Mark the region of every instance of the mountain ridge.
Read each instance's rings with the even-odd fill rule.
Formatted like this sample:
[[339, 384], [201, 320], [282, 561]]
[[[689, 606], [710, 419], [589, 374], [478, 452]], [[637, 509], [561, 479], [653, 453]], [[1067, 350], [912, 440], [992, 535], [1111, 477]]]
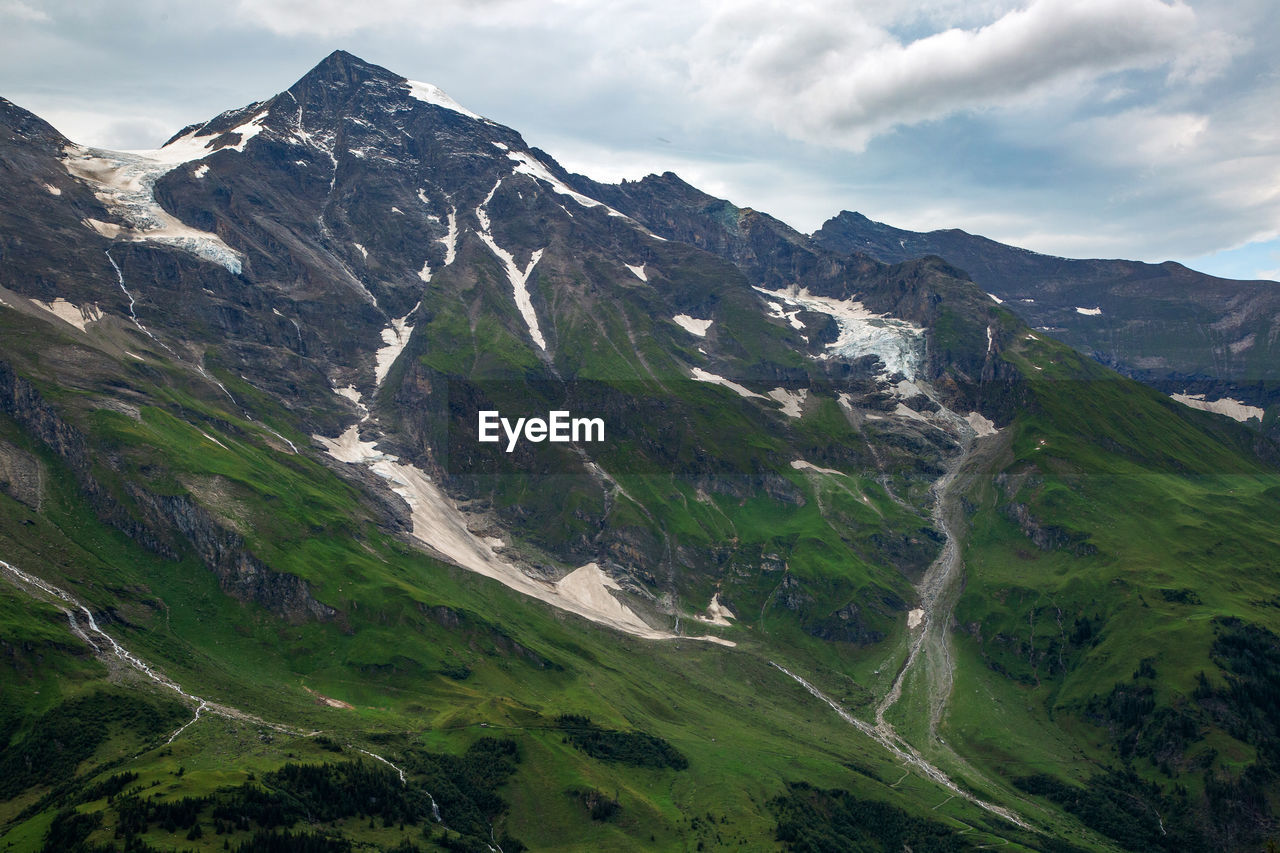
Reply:
[[1280, 284], [1262, 281], [1236, 281], [1203, 274], [1171, 261], [1155, 264], [1120, 260], [1072, 259], [1039, 254], [953, 229], [924, 233], [902, 230], [844, 210], [811, 235], [814, 242], [836, 252], [860, 252], [890, 262], [931, 254], [946, 256], [1035, 327], [1050, 331], [1100, 362], [1167, 392], [1232, 397], [1269, 411], [1258, 419], [1274, 424], [1276, 384], [1273, 321], [1280, 307]]

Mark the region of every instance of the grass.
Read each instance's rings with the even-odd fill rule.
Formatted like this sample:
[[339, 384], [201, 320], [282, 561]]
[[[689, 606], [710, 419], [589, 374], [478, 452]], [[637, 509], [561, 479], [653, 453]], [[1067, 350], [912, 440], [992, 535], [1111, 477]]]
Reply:
[[[174, 563], [149, 555], [120, 534], [100, 524], [81, 502], [67, 476], [49, 478], [53, 488], [36, 523], [41, 536], [15, 552], [15, 562], [67, 586], [98, 609], [110, 602], [129, 617], [111, 631], [194, 692], [241, 705], [264, 717], [334, 732], [338, 738], [366, 739], [369, 732], [420, 732], [462, 750], [457, 734], [476, 733], [480, 724], [528, 732], [531, 754], [559, 756], [524, 764], [521, 777], [508, 786], [512, 810], [507, 824], [515, 836], [581, 838], [583, 847], [623, 839], [644, 850], [655, 821], [673, 848], [689, 830], [681, 821], [708, 811], [732, 816], [740, 835], [758, 840], [768, 837], [769, 819], [759, 806], [786, 781], [801, 778], [862, 789], [869, 779], [842, 766], [851, 759], [892, 776], [871, 744], [851, 745], [845, 725], [754, 656], [691, 643], [655, 644], [624, 638], [532, 603], [498, 585], [440, 564], [366, 530], [361, 541], [335, 534], [312, 539], [292, 566], [323, 553], [308, 574], [321, 592], [342, 591], [338, 604], [351, 603], [347, 625], [284, 625], [258, 608], [241, 606], [221, 593], [211, 573], [193, 561]], [[167, 796], [190, 796], [235, 782], [295, 755], [319, 757], [306, 741], [285, 737], [266, 744], [255, 730], [206, 716], [170, 747], [146, 752], [126, 764]], [[585, 712], [618, 727], [651, 730], [691, 756], [690, 784], [652, 773], [604, 767], [563, 745], [537, 721], [566, 710]], [[503, 630], [563, 668], [546, 671], [426, 620], [416, 603], [507, 614]], [[547, 795], [545, 773], [557, 767], [564, 786], [619, 790], [624, 819], [603, 826], [584, 819], [569, 796], [547, 813], [522, 811], [521, 804]], [[68, 642], [55, 634], [56, 611], [33, 607], [9, 591], [4, 612], [45, 643]], [[284, 473], [331, 480], [331, 503], [348, 489], [326, 472], [274, 456], [247, 454], [243, 465], [278, 465]], [[162, 416], [151, 414], [133, 425], [150, 441], [187, 441], [190, 432]], [[228, 478], [246, 477], [217, 452], [200, 456], [198, 470]], [[474, 674], [463, 683], [423, 673], [455, 659], [465, 660]], [[303, 685], [357, 706], [353, 712], [319, 707]], [[17, 542], [23, 513], [5, 512], [6, 541]], [[26, 821], [7, 830], [6, 840], [25, 838], [37, 831]], [[305, 508], [312, 518], [325, 518], [322, 504]], [[882, 784], [869, 786], [879, 796], [897, 796]], [[45, 454], [42, 461], [56, 471], [59, 462]]]
[[[1187, 703], [1201, 671], [1218, 678], [1210, 652], [1214, 617], [1232, 615], [1276, 628], [1277, 612], [1264, 604], [1280, 579], [1280, 536], [1274, 528], [1280, 478], [1248, 451], [1248, 433], [1180, 407], [1136, 384], [1102, 375], [1074, 354], [1040, 341], [1030, 342], [1012, 358], [1034, 376], [1035, 404], [1010, 426], [1009, 448], [987, 478], [979, 478], [965, 498], [973, 509], [966, 549], [966, 584], [956, 612], [955, 648], [960, 661], [947, 729], [948, 740], [977, 766], [1003, 779], [1042, 771], [1079, 784], [1121, 762], [1109, 732], [1088, 719], [1087, 706], [1119, 684], [1134, 684], [1141, 661], [1149, 657], [1159, 675], [1152, 683], [1157, 708]], [[1218, 768], [1239, 773], [1253, 751], [1216, 728], [1203, 733], [1219, 752]], [[1064, 531], [1058, 547], [1038, 547], [1009, 508], [1014, 502], [1025, 506], [1035, 527]], [[1149, 760], [1129, 764], [1149, 780], [1170, 784]], [[1200, 776], [1188, 772], [1176, 778], [1194, 794], [1201, 788]]]
[[[107, 630], [194, 693], [394, 759], [414, 746], [460, 755], [480, 736], [498, 733], [518, 741], [524, 760], [499, 793], [509, 805], [496, 824], [535, 849], [683, 849], [691, 845], [776, 849], [771, 801], [796, 781], [885, 802], [990, 842], [1035, 843], [930, 782], [904, 772], [885, 752], [768, 663], [772, 659], [796, 669], [864, 718], [891, 682], [904, 654], [902, 609], [914, 600], [908, 579], [934, 557], [925, 499], [939, 448], [910, 444], [889, 448], [888, 479], [875, 475], [863, 447], [879, 437], [851, 430], [833, 398], [815, 391], [807, 416], [795, 422], [719, 388], [686, 380], [668, 353], [688, 336], [640, 303], [557, 311], [558, 369], [628, 398], [620, 377], [649, 376], [664, 413], [622, 425], [600, 462], [624, 488], [606, 511], [603, 488], [575, 468], [552, 479], [495, 478], [487, 494], [496, 513], [526, 510], [523, 526], [533, 544], [562, 545], [605, 528], [636, 549], [635, 563], [671, 573], [687, 616], [719, 592], [737, 611], [733, 650], [691, 641], [655, 643], [613, 633], [414, 550], [378, 526], [379, 507], [309, 454], [290, 454], [260, 423], [304, 445], [291, 413], [233, 376], [218, 377], [259, 422], [180, 371], [132, 365], [82, 388], [50, 391], [62, 411], [88, 434], [106, 487], [141, 484], [152, 493], [191, 499], [233, 529], [262, 564], [305, 579], [316, 597], [340, 612], [332, 621], [291, 620], [228, 596], [190, 548], [165, 560], [99, 520], [66, 464], [0, 417], [0, 438], [38, 457], [49, 476], [40, 513], [0, 495], [0, 543], [13, 563], [66, 588], [99, 613], [114, 613]], [[1079, 783], [1115, 761], [1106, 733], [1086, 718], [1088, 702], [1130, 678], [1142, 657], [1156, 657], [1158, 701], [1166, 705], [1190, 694], [1198, 671], [1217, 672], [1209, 655], [1214, 615], [1242, 615], [1272, 626], [1280, 539], [1272, 528], [1280, 486], [1247, 449], [1247, 437], [1096, 369], [1061, 347], [1030, 339], [1008, 357], [1032, 381], [1028, 407], [1010, 427], [1008, 453], [965, 497], [973, 509], [965, 555], [969, 578], [958, 608], [956, 699], [943, 733], [966, 760], [947, 771], [1093, 849], [1109, 846], [1059, 809], [1010, 790], [1009, 777], [1044, 771]], [[317, 741], [207, 715], [168, 746], [119, 734], [78, 769], [78, 785], [131, 769], [147, 791], [169, 798], [203, 795], [295, 761], [319, 762], [329, 757]], [[496, 379], [489, 393], [504, 403], [545, 367], [523, 339], [514, 309], [488, 305], [502, 271], [481, 264], [474, 287], [432, 304], [423, 335], [410, 367], [431, 381]], [[0, 634], [21, 651], [0, 686], [22, 733], [59, 704], [102, 687], [110, 676], [75, 642], [58, 610], [0, 586]], [[552, 721], [562, 713], [586, 714], [604, 726], [663, 737], [690, 760], [688, 770], [633, 768], [591, 759], [566, 742]], [[755, 306], [726, 296], [716, 304], [715, 327], [744, 376], [772, 377], [805, 364]], [[47, 825], [50, 808], [17, 819], [32, 799], [5, 804], [0, 839], [34, 848]], [[879, 643], [826, 643], [813, 631], [851, 602]], [[948, 347], [985, 349], [985, 329], [949, 312], [939, 329]], [[715, 263], [682, 271], [691, 303], [727, 293]], [[1232, 770], [1253, 758], [1247, 746], [1216, 730], [1207, 740]], [[621, 808], [612, 821], [591, 820], [575, 790], [615, 796]], [[123, 384], [136, 396], [139, 417], [94, 406]], [[387, 844], [396, 833], [351, 822], [342, 828], [356, 839]], [[912, 680], [898, 712], [920, 719], [920, 684]], [[1024, 518], [1066, 546], [1042, 549], [1026, 536]], [[198, 843], [149, 833], [150, 843], [216, 849], [212, 833]], [[794, 470], [796, 458], [849, 472], [833, 475]], [[1201, 603], [1163, 592], [1195, 590]], [[316, 693], [354, 706], [329, 708]], [[538, 457], [561, 473], [563, 458]]]

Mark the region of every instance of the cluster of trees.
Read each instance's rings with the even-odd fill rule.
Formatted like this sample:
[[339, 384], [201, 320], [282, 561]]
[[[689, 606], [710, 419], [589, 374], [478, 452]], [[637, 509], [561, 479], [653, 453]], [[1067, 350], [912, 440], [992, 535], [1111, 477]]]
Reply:
[[430, 797], [417, 786], [402, 784], [397, 774], [388, 768], [355, 761], [316, 765], [290, 763], [263, 776], [261, 783], [249, 782], [204, 796], [165, 800], [131, 794], [116, 798], [112, 806], [118, 815], [116, 837], [128, 838], [144, 833], [154, 824], [169, 832], [194, 829], [209, 808], [217, 834], [236, 830], [288, 828], [300, 821], [327, 822], [353, 817], [381, 818], [385, 824], [416, 824], [431, 816]]
[[123, 693], [100, 691], [61, 703], [33, 721], [25, 720], [17, 710], [10, 708], [0, 715], [0, 800], [8, 800], [35, 786], [57, 783], [74, 777], [78, 765], [93, 754], [115, 727], [129, 728], [143, 740], [149, 740], [173, 729], [190, 716], [190, 710], [180, 702], [146, 698]]
[[639, 767], [670, 768], [677, 770], [688, 769], [688, 759], [668, 742], [659, 737], [640, 731], [626, 732], [602, 728], [586, 716], [566, 714], [556, 717], [556, 725], [564, 734], [566, 741], [593, 758]]
[[1028, 793], [1045, 797], [1079, 818], [1085, 825], [1115, 841], [1128, 850], [1172, 851], [1202, 849], [1194, 830], [1174, 823], [1175, 814], [1185, 814], [1185, 804], [1180, 812], [1177, 803], [1169, 800], [1158, 788], [1130, 772], [1093, 776], [1085, 788], [1078, 788], [1046, 774], [1036, 774], [1012, 780], [1017, 787]]
[[621, 809], [620, 804], [616, 797], [611, 797], [605, 793], [594, 788], [580, 789], [575, 788], [565, 792], [570, 796], [576, 799], [588, 812], [592, 820], [599, 821], [607, 821], [613, 819]]
[[507, 810], [507, 803], [495, 792], [516, 770], [520, 761], [520, 751], [515, 740], [483, 737], [475, 741], [461, 756], [411, 749], [405, 752], [405, 768], [422, 780], [422, 784], [431, 794], [450, 828], [466, 835], [488, 839], [492, 821]]
[[[1166, 705], [1158, 703], [1153, 685], [1158, 674], [1152, 659], [1143, 659], [1130, 682], [1116, 684], [1109, 693], [1093, 697], [1084, 708], [1086, 717], [1107, 729], [1127, 770], [1095, 776], [1084, 790], [1041, 774], [1014, 780], [1019, 787], [1052, 800], [1128, 849], [1238, 849], [1263, 845], [1274, 824], [1269, 795], [1280, 778], [1280, 637], [1263, 626], [1223, 617], [1214, 620], [1215, 638], [1210, 652], [1224, 683], [1216, 687], [1203, 672], [1191, 696]], [[1199, 744], [1214, 727], [1255, 748], [1257, 760], [1236, 774], [1217, 763], [1217, 751]], [[1147, 759], [1175, 782], [1164, 789], [1140, 778], [1131, 768], [1136, 758]], [[1193, 795], [1179, 778], [1188, 773], [1200, 774], [1199, 795]], [[1170, 600], [1189, 598], [1178, 589]]]
[[[340, 836], [293, 831], [297, 823], [323, 824], [350, 818], [368, 818], [372, 828], [379, 819], [383, 827], [423, 825], [423, 834], [449, 849], [487, 851], [492, 821], [508, 807], [495, 791], [517, 770], [521, 755], [515, 741], [486, 737], [478, 740], [461, 756], [406, 749], [405, 767], [416, 777], [403, 783], [395, 769], [362, 760], [309, 764], [289, 763], [254, 780], [207, 795], [164, 800], [127, 788], [139, 778], [133, 773], [120, 773], [80, 790], [77, 802], [85, 803], [107, 797], [110, 810], [115, 812], [115, 838], [122, 841], [124, 850], [145, 853], [150, 849], [140, 837], [154, 827], [172, 833], [186, 830], [188, 840], [199, 840], [208, 828], [220, 835], [254, 830], [254, 836], [229, 849], [251, 853], [271, 853], [276, 850], [342, 853], [351, 849], [351, 843]], [[50, 853], [101, 853], [118, 850], [117, 843], [89, 844], [86, 838], [103, 825], [103, 812], [82, 814], [70, 808], [60, 813], [50, 827], [44, 849]], [[503, 837], [503, 850], [525, 849], [517, 839]], [[404, 842], [401, 853], [417, 850], [412, 842]], [[437, 820], [447, 820], [447, 831]]]
[[860, 799], [845, 790], [823, 790], [802, 782], [788, 785], [786, 793], [772, 800], [769, 805], [777, 818], [777, 837], [792, 853], [841, 853], [852, 850], [911, 850], [917, 853], [966, 853], [975, 849], [974, 845], [954, 830], [941, 823], [914, 817], [901, 809], [882, 802]]
[[340, 838], [333, 838], [320, 833], [304, 832], [293, 833], [289, 831], [278, 832], [259, 831], [247, 841], [242, 842], [233, 848], [234, 853], [350, 853], [352, 846], [348, 840]]

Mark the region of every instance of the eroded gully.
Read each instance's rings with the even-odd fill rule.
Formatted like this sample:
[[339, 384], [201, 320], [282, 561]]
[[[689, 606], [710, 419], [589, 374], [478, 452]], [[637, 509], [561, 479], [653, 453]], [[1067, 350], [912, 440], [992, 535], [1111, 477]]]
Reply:
[[875, 708], [874, 723], [858, 719], [808, 681], [775, 662], [769, 662], [830, 707], [845, 721], [884, 747], [909, 769], [914, 770], [963, 799], [1024, 829], [1034, 829], [1013, 810], [984, 800], [959, 786], [945, 772], [929, 761], [897, 731], [885, 716], [901, 697], [907, 679], [923, 659], [928, 711], [928, 737], [968, 770], [973, 769], [937, 737], [937, 729], [952, 690], [954, 666], [948, 629], [961, 584], [963, 565], [959, 532], [962, 528], [963, 516], [956, 498], [958, 477], [963, 485], [972, 481], [974, 467], [966, 465], [978, 455], [987, 456], [999, 445], [999, 438], [967, 440], [962, 453], [932, 487], [934, 497], [933, 522], [946, 536], [943, 550], [927, 570], [917, 587], [921, 612], [919, 620], [910, 630], [908, 653], [889, 690]]

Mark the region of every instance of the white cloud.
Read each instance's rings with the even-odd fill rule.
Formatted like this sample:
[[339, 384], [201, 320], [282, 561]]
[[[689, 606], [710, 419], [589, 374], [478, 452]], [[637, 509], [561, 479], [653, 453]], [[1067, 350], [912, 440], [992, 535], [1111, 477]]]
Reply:
[[1155, 67], [1178, 60], [1181, 75], [1204, 74], [1222, 66], [1224, 40], [1214, 40], [1211, 62], [1196, 64], [1196, 15], [1187, 5], [1148, 0], [1034, 0], [1027, 8], [1010, 11], [984, 26], [969, 29], [953, 28], [904, 42], [839, 3], [816, 0], [796, 3], [783, 0], [741, 0], [717, 13], [684, 48], [693, 85], [706, 101], [750, 110], [795, 138], [862, 149], [871, 137], [892, 127], [940, 118], [959, 111], [1011, 104], [1065, 81], [1085, 81], [1122, 69]]
[[122, 115], [117, 112], [55, 107], [43, 109], [39, 103], [23, 104], [45, 120], [71, 141], [84, 145], [117, 150], [145, 149], [158, 147], [182, 125], [170, 116], [160, 117], [153, 115]]
[[243, 22], [259, 25], [279, 35], [337, 37], [370, 30], [426, 30], [464, 23], [498, 26], [505, 25], [537, 26], [549, 8], [578, 5], [568, 0], [553, 0], [549, 3], [536, 4], [544, 8], [536, 12], [531, 11], [533, 4], [519, 0], [380, 0], [353, 5], [349, 0], [237, 0], [234, 15]]
[[1103, 151], [1110, 165], [1121, 164], [1144, 168], [1149, 171], [1158, 164], [1175, 162], [1193, 154], [1205, 139], [1211, 125], [1207, 115], [1184, 112], [1168, 113], [1147, 106], [1083, 121], [1068, 131], [1077, 150], [1096, 156]]
[[3, 0], [0, 4], [0, 20], [6, 20], [30, 23], [35, 22], [45, 22], [49, 20], [49, 16], [45, 11], [35, 8], [20, 0]]

